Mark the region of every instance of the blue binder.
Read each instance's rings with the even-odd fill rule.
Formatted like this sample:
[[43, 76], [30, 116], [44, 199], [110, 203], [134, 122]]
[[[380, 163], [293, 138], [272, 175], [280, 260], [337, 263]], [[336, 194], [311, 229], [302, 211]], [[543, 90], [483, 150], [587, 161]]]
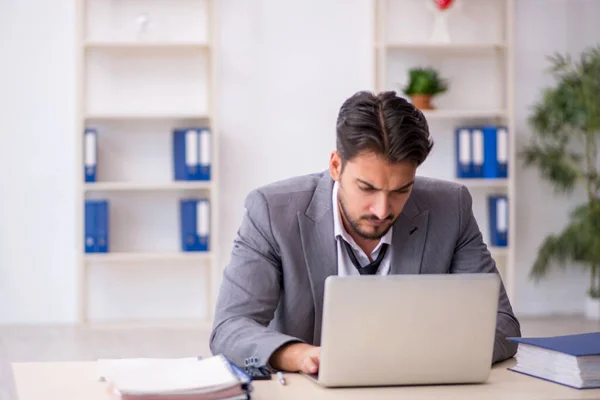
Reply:
[[210, 247], [210, 207], [208, 199], [182, 199], [180, 202], [181, 250], [185, 252], [202, 251], [208, 251]]
[[490, 240], [490, 245], [500, 247], [506, 247], [508, 244], [508, 216], [509, 212], [508, 207], [508, 200], [506, 195], [494, 195], [488, 197], [489, 224]]
[[455, 145], [456, 167], [456, 174], [457, 178], [469, 178], [473, 177], [472, 141], [471, 128], [467, 127], [458, 127], [455, 132]]
[[508, 164], [508, 132], [506, 127], [502, 126], [485, 126], [483, 129], [484, 138], [485, 158], [483, 169], [483, 176], [486, 178], [506, 178], [508, 174], [507, 172]]
[[199, 129], [199, 172], [198, 179], [207, 181], [211, 179], [211, 158], [212, 154], [211, 147], [211, 131], [207, 128]]
[[107, 200], [85, 200], [85, 233], [84, 244], [86, 253], [105, 253], [109, 251], [109, 206]]
[[86, 253], [91, 253], [95, 252], [97, 239], [96, 232], [97, 231], [96, 224], [96, 211], [97, 209], [95, 201], [87, 200], [85, 202], [84, 218], [85, 220], [85, 232], [84, 245]]
[[96, 224], [97, 234], [97, 252], [104, 253], [109, 252], [109, 206], [108, 201], [102, 200], [97, 202], [97, 220]]
[[199, 139], [197, 130], [193, 129], [176, 129], [173, 133], [173, 151], [174, 173], [174, 180], [197, 180], [199, 175]]
[[97, 158], [97, 133], [96, 129], [90, 128], [86, 128], [84, 134], [84, 170], [85, 182], [96, 182]]

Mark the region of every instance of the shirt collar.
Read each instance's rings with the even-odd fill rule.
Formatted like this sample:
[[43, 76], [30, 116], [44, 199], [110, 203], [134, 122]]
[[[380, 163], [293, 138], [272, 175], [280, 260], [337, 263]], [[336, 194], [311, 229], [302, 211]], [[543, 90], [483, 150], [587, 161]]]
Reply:
[[[332, 194], [332, 200], [334, 220], [334, 236], [336, 240], [341, 237], [358, 250], [358, 247], [352, 237], [348, 234], [343, 225], [342, 219], [340, 213], [341, 211], [338, 204], [338, 192], [339, 186], [337, 180], [334, 184]], [[374, 250], [375, 253], [379, 249], [382, 244], [385, 243], [391, 246], [392, 240], [393, 229], [390, 229], [380, 240], [380, 241]]]

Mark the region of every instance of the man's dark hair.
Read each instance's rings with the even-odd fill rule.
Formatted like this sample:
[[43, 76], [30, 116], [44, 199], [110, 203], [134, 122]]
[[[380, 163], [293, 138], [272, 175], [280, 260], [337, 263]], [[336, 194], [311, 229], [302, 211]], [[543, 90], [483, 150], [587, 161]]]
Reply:
[[360, 153], [366, 151], [382, 156], [390, 163], [396, 163], [404, 161], [412, 161], [418, 166], [424, 162], [433, 147], [433, 141], [430, 135], [427, 122], [422, 112], [404, 98], [397, 96], [394, 91], [388, 91], [375, 94], [366, 91], [362, 91], [355, 94], [344, 102], [339, 111], [336, 130], [337, 140], [337, 151], [341, 155], [342, 165], [351, 160]]

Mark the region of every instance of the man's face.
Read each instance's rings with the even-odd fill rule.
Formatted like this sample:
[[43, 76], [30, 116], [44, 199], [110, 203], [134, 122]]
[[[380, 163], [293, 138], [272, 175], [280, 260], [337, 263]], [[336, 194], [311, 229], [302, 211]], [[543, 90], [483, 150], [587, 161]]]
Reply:
[[352, 231], [364, 239], [377, 240], [386, 234], [402, 211], [411, 193], [417, 167], [414, 163], [406, 162], [391, 164], [380, 156], [373, 153], [361, 153], [353, 159], [347, 162], [342, 172], [341, 158], [338, 153], [333, 152], [330, 161], [330, 172], [333, 179], [339, 183], [338, 201], [343, 218]]

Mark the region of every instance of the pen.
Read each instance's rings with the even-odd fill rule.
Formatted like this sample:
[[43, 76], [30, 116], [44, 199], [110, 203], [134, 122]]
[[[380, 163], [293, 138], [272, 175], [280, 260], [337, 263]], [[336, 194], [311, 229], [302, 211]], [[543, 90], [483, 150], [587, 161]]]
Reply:
[[285, 385], [286, 385], [286, 382], [282, 372], [277, 372], [277, 374], [276, 374], [280, 383], [280, 384]]

